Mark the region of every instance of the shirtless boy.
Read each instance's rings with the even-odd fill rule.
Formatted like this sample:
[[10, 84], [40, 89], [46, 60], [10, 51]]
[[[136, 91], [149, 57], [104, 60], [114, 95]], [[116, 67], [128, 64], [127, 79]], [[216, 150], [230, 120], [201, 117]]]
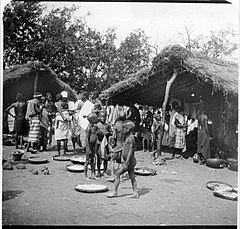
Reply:
[[115, 178], [114, 187], [113, 191], [106, 197], [112, 198], [113, 197], [117, 197], [119, 184], [120, 182], [120, 175], [126, 172], [127, 171], [129, 175], [132, 184], [133, 192], [132, 198], [138, 198], [139, 196], [138, 192], [137, 191], [137, 184], [134, 173], [134, 168], [136, 164], [136, 160], [134, 154], [134, 148], [135, 140], [133, 132], [135, 127], [134, 123], [132, 121], [128, 121], [123, 124], [122, 128], [123, 130], [123, 134], [125, 134], [126, 138], [126, 139], [123, 144], [122, 151], [122, 157], [123, 161], [121, 166], [119, 170], [115, 173]]
[[90, 179], [96, 179], [95, 174], [95, 156], [97, 148], [97, 144], [96, 125], [98, 121], [97, 115], [93, 113], [92, 113], [88, 115], [87, 118], [89, 122], [88, 126], [86, 130], [86, 160], [84, 166], [84, 172], [86, 181], [88, 179], [89, 179], [87, 175], [88, 165], [88, 164], [90, 160], [91, 171], [91, 175]]
[[106, 119], [107, 115], [106, 111], [102, 110], [99, 115], [99, 117], [100, 121], [96, 124], [96, 133], [98, 138], [97, 141], [97, 168], [98, 170], [97, 177], [100, 177], [101, 175], [100, 170], [102, 159], [103, 161], [104, 168], [102, 176], [107, 177], [108, 177], [106, 171], [107, 171], [108, 159], [109, 150], [108, 149], [108, 140], [110, 133], [110, 125], [106, 123]]

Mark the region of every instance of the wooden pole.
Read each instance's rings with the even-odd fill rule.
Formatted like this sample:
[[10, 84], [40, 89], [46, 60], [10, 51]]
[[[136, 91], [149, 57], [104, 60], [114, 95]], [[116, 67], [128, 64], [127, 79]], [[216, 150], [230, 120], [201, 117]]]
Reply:
[[35, 79], [34, 84], [34, 89], [33, 94], [35, 94], [37, 90], [37, 84], [39, 72], [37, 70]]
[[176, 78], [178, 73], [178, 72], [174, 67], [174, 71], [172, 76], [170, 80], [167, 81], [167, 83], [165, 91], [164, 101], [162, 107], [162, 122], [163, 124], [160, 129], [160, 148], [158, 152], [157, 150], [157, 159], [160, 155], [161, 156], [162, 141], [163, 137], [165, 123], [166, 111], [166, 107], [168, 100], [169, 96], [169, 92], [172, 84]]

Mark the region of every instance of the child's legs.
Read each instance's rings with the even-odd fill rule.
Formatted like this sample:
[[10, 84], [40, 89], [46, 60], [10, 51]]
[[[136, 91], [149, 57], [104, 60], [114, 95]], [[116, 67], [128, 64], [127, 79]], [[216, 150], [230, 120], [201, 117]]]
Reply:
[[58, 154], [60, 155], [61, 144], [61, 140], [57, 140], [57, 146]]
[[63, 140], [64, 144], [64, 154], [66, 154], [67, 150], [67, 144], [68, 140], [66, 139]]
[[16, 131], [14, 138], [15, 136], [15, 148], [18, 149], [18, 136], [19, 136], [17, 132]]
[[77, 141], [77, 137], [75, 136], [73, 136], [72, 139], [73, 150], [75, 151], [75, 146]]
[[129, 177], [131, 181], [133, 190], [134, 193], [138, 192], [137, 191], [137, 183], [135, 177], [134, 171], [134, 167], [133, 167], [129, 170], [128, 171]]
[[92, 153], [89, 155], [90, 159], [91, 172], [91, 176], [95, 176], [95, 155], [96, 154]]
[[119, 186], [120, 180], [120, 176], [127, 171], [122, 168], [124, 167], [120, 167], [120, 169], [115, 173], [114, 178], [115, 176], [114, 188], [113, 192], [117, 194], [117, 191]]
[[80, 138], [80, 134], [76, 137], [77, 139], [77, 144], [80, 146], [78, 147], [82, 147], [81, 141]]
[[107, 171], [108, 164], [108, 160], [106, 159], [104, 159], [103, 162], [104, 169], [104, 173], [108, 172]]
[[142, 143], [142, 148], [144, 152], [145, 149], [145, 140], [143, 136]]
[[87, 173], [89, 161], [90, 156], [89, 158], [89, 154], [90, 153], [86, 152], [86, 159], [84, 165], [84, 170], [85, 178], [87, 177]]

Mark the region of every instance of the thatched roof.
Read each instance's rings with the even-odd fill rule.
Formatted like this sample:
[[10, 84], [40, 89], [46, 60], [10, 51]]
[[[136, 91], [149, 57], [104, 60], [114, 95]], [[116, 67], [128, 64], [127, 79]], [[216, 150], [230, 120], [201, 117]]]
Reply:
[[[173, 67], [178, 69], [179, 73], [170, 90], [170, 96], [182, 99], [189, 102], [197, 102], [206, 99], [210, 96], [219, 91], [225, 94], [229, 93], [235, 96], [238, 94], [238, 65], [235, 63], [224, 61], [214, 58], [203, 56], [198, 53], [190, 52], [178, 45], [167, 46], [154, 60], [152, 68], [148, 69], [144, 69], [139, 72], [129, 76], [127, 76], [127, 79], [117, 83], [106, 90], [102, 93], [109, 98], [110, 103], [123, 103], [128, 104], [131, 102], [135, 102], [142, 104], [161, 106], [165, 92], [166, 83], [173, 73]], [[194, 93], [194, 98], [190, 95]]]
[[38, 77], [37, 90], [44, 94], [50, 92], [53, 96], [53, 100], [57, 94], [64, 90], [67, 91], [71, 99], [75, 100], [77, 93], [68, 85], [59, 79], [58, 79], [57, 75], [51, 68], [44, 64], [40, 62], [31, 62], [22, 65], [18, 65], [6, 70], [4, 70], [3, 75], [3, 79], [4, 105], [14, 102], [15, 100], [16, 93], [20, 92], [24, 95], [27, 100], [33, 97], [33, 90], [36, 74], [38, 71]]

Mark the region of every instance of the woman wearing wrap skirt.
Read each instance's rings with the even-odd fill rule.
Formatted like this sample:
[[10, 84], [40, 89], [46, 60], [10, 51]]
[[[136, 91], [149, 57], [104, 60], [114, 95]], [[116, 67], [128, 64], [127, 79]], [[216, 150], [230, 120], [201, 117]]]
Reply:
[[36, 150], [40, 140], [40, 113], [41, 111], [40, 102], [42, 95], [40, 92], [36, 92], [34, 95], [34, 99], [28, 101], [27, 109], [26, 118], [29, 122], [29, 126], [28, 141], [27, 151], [29, 151], [29, 148], [32, 143], [32, 145], [34, 150]]

